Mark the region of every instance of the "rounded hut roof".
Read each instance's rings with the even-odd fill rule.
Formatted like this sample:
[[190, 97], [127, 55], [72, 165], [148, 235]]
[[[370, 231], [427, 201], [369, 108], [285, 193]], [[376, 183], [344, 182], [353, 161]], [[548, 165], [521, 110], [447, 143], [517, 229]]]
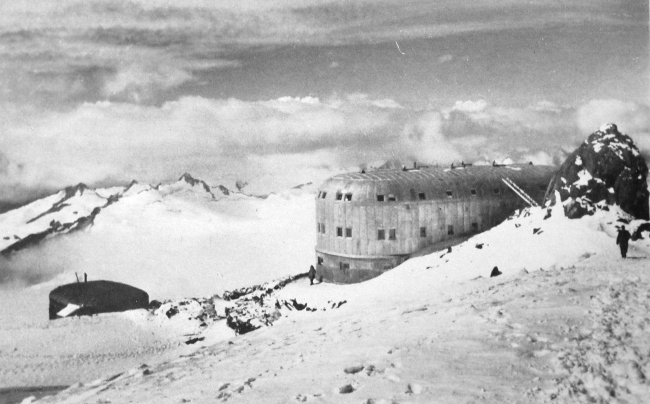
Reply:
[[327, 180], [319, 187], [319, 191], [327, 192], [327, 199], [334, 199], [336, 193], [353, 193], [352, 201], [376, 200], [376, 195], [394, 195], [399, 200], [417, 200], [420, 193], [425, 193], [427, 199], [440, 199], [448, 197], [447, 191], [451, 191], [454, 197], [469, 197], [473, 188], [479, 196], [488, 191], [492, 193], [493, 189], [505, 187], [501, 179], [509, 178], [522, 188], [537, 187], [541, 184], [547, 185], [555, 170], [552, 166], [538, 166], [527, 164], [502, 166], [470, 166], [451, 168], [444, 168], [438, 167], [403, 170], [378, 170], [365, 173], [347, 173], [334, 176]]

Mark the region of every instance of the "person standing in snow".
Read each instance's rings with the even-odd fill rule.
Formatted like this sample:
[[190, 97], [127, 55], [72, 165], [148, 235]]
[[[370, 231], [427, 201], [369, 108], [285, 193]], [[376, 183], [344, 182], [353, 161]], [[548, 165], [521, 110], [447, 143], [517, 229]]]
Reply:
[[626, 258], [626, 256], [628, 248], [628, 241], [630, 240], [631, 236], [629, 232], [625, 229], [625, 226], [621, 226], [621, 228], [618, 232], [618, 235], [616, 241], [620, 248], [622, 258]]
[[315, 269], [312, 264], [309, 269], [308, 276], [310, 281], [310, 285], [313, 285], [314, 278], [316, 277], [316, 273]]

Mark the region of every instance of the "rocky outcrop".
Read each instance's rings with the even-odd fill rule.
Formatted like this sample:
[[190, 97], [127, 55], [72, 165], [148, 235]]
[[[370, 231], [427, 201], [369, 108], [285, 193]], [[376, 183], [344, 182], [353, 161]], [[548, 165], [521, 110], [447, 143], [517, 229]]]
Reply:
[[189, 173], [184, 173], [179, 179], [179, 181], [184, 181], [193, 186], [193, 187], [198, 185], [202, 186], [204, 190], [208, 193], [212, 195], [211, 189], [210, 189], [209, 185], [202, 180], [196, 179], [192, 177]]
[[551, 181], [545, 199], [552, 205], [556, 203], [556, 191], [568, 218], [578, 218], [594, 212], [599, 206], [610, 205], [619, 205], [622, 210], [637, 218], [648, 220], [650, 215], [648, 201], [649, 196], [647, 182], [648, 167], [643, 157], [630, 137], [619, 132], [615, 124], [610, 123], [604, 125], [597, 131], [591, 134], [586, 141], [570, 154]]
[[30, 234], [23, 238], [15, 237], [18, 241], [10, 245], [1, 251], [0, 254], [5, 257], [14, 252], [30, 247], [34, 246], [50, 236], [58, 234], [72, 233], [78, 231], [87, 229], [94, 224], [95, 217], [101, 212], [101, 207], [95, 207], [88, 216], [79, 217], [77, 220], [70, 222], [62, 223], [56, 220], [52, 220], [49, 224], [49, 227], [43, 231]]

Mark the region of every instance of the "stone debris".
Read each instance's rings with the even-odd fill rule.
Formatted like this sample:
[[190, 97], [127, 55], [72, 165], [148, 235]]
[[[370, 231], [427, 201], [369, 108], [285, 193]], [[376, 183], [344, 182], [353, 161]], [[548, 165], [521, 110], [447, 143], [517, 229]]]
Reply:
[[[192, 298], [175, 301], [166, 301], [152, 308], [152, 314], [171, 319], [181, 314], [190, 321], [196, 324], [195, 331], [185, 343], [190, 345], [203, 340], [200, 334], [212, 324], [217, 321], [225, 320], [228, 327], [234, 330], [236, 335], [242, 335], [265, 326], [270, 326], [281, 317], [283, 311], [311, 311], [333, 309], [341, 307], [347, 301], [328, 301], [326, 307], [318, 308], [311, 307], [294, 299], [287, 300], [276, 298], [275, 293], [291, 283], [306, 276], [306, 274], [300, 274], [260, 284], [224, 292], [222, 296], [215, 295], [208, 298]], [[219, 307], [226, 303], [224, 308]]]

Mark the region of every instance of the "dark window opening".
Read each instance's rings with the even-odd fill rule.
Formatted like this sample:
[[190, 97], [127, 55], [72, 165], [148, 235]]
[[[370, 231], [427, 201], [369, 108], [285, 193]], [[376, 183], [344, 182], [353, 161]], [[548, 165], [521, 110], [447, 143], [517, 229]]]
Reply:
[[426, 196], [425, 193], [419, 193], [419, 199], [422, 200], [426, 200]]
[[472, 196], [476, 196], [477, 194], [477, 193], [476, 189], [471, 189], [470, 192]]
[[426, 227], [420, 227], [420, 237], [427, 237]]
[[322, 192], [320, 191], [319, 190], [317, 197], [317, 198], [321, 198], [321, 196]]
[[337, 237], [342, 237], [343, 235], [343, 231], [342, 227], [337, 227]]
[[449, 235], [453, 235], [454, 233], [454, 229], [453, 225], [448, 225], [447, 228], [447, 234]]
[[347, 263], [340, 262], [340, 270], [345, 271], [345, 270], [349, 270], [350, 269], [350, 265], [351, 264]]
[[321, 231], [321, 223], [317, 223], [317, 232], [320, 233]]
[[473, 222], [471, 225], [471, 228], [472, 232], [477, 232], [479, 231], [479, 227], [477, 222]]
[[342, 200], [343, 196], [343, 194], [341, 193], [337, 193], [336, 196], [336, 200]]
[[347, 238], [351, 238], [352, 236], [352, 228], [346, 228], [346, 236]]
[[323, 265], [324, 259], [323, 261], [323, 257], [319, 256], [317, 258], [317, 265]]
[[547, 187], [545, 186], [547, 185], [543, 185], [543, 184], [539, 186], [539, 189], [543, 191], [545, 191]]
[[321, 226], [321, 231], [324, 235], [326, 232], [326, 230], [324, 222]]
[[377, 239], [380, 240], [385, 240], [385, 230], [383, 229], [378, 229], [377, 235]]
[[389, 229], [389, 240], [396, 240], [396, 229]]
[[496, 195], [500, 194], [500, 189], [498, 188], [494, 188], [494, 194]]
[[449, 190], [447, 190], [446, 193], [447, 197], [452, 198], [453, 196], [453, 192]]
[[345, 201], [352, 201], [352, 193], [348, 193], [346, 194], [345, 195]]
[[391, 194], [389, 194], [388, 199], [388, 201], [392, 201], [392, 202], [396, 201], [396, 199], [395, 195]]
[[322, 194], [322, 199], [325, 199], [327, 194], [327, 192], [323, 191]]
[[384, 202], [384, 195], [377, 195], [377, 201], [380, 202]]

